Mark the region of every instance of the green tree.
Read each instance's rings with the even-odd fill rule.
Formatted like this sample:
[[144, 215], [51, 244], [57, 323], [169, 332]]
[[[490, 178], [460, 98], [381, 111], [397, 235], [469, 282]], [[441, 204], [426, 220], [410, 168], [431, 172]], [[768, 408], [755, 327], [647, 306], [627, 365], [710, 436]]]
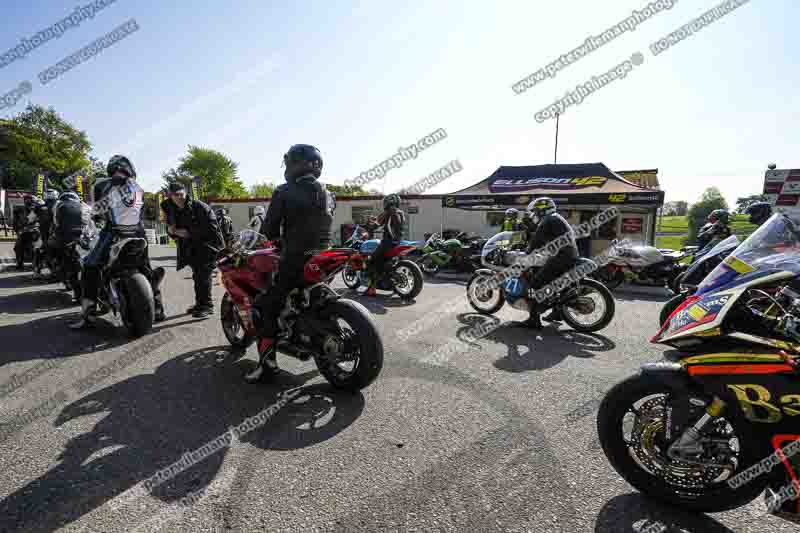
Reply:
[[251, 186], [249, 192], [249, 196], [252, 198], [267, 198], [271, 197], [273, 193], [275, 188], [275, 184], [265, 181]]
[[193, 177], [197, 176], [201, 178], [198, 192], [201, 198], [206, 199], [214, 197], [221, 198], [243, 198], [247, 196], [247, 190], [237, 176], [238, 164], [222, 153], [216, 150], [189, 145], [187, 154], [179, 160], [178, 168], [172, 168], [161, 174], [167, 186], [177, 180], [190, 188]]
[[5, 186], [9, 188], [30, 189], [37, 173], [42, 172], [50, 178], [51, 185], [56, 186], [61, 179], [77, 171], [91, 168], [90, 154], [92, 147], [85, 132], [80, 130], [65, 120], [53, 109], [30, 104], [24, 111], [8, 120], [0, 120], [0, 163], [4, 168]]
[[697, 234], [699, 230], [704, 224], [709, 214], [716, 209], [728, 209], [727, 203], [720, 190], [716, 187], [709, 187], [704, 192], [700, 200], [696, 203], [692, 205], [688, 212], [688, 221], [689, 231], [687, 239], [696, 242]]
[[736, 202], [736, 212], [743, 213], [745, 209], [754, 203], [759, 202], [766, 201], [766, 196], [762, 194], [752, 195], [738, 198]]

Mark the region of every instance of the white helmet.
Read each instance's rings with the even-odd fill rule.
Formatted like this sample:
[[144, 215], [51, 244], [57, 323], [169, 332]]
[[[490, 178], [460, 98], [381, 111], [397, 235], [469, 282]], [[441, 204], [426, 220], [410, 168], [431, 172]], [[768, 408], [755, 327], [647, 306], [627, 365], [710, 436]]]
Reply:
[[506, 210], [505, 215], [507, 217], [517, 217], [518, 215], [518, 210], [514, 208], [510, 208]]
[[263, 215], [261, 216], [265, 215], [265, 208], [262, 206], [256, 206], [254, 209], [254, 216]]

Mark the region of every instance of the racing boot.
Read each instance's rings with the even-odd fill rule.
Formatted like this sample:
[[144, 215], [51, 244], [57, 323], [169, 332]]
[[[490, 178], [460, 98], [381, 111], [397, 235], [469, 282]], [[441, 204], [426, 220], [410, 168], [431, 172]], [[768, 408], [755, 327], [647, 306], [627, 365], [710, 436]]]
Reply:
[[152, 285], [154, 297], [155, 315], [154, 319], [155, 323], [164, 321], [166, 318], [160, 289], [160, 285], [165, 276], [165, 269], [162, 267], [158, 267], [152, 271], [151, 285]]
[[80, 321], [70, 325], [70, 329], [77, 330], [85, 329], [93, 326], [96, 319], [97, 306], [95, 301], [85, 298], [83, 298], [81, 302], [82, 308], [82, 316]]
[[545, 316], [542, 317], [542, 320], [552, 323], [559, 323], [564, 321], [563, 315], [560, 309], [552, 308], [550, 312]]
[[543, 327], [540, 316], [541, 310], [541, 305], [534, 301], [529, 301], [529, 316], [527, 320], [523, 321], [516, 321], [511, 323], [511, 327], [519, 327], [534, 330], [541, 330]]
[[278, 374], [278, 366], [276, 360], [275, 340], [262, 338], [258, 342], [259, 361], [258, 365], [255, 369], [244, 376], [245, 381], [250, 384], [265, 383], [270, 381]]

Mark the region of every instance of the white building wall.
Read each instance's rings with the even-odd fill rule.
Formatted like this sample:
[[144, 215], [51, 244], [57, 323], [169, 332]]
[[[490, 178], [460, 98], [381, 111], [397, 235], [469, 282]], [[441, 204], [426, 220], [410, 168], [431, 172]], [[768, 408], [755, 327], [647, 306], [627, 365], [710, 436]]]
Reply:
[[[493, 227], [488, 224], [487, 212], [442, 208], [440, 198], [425, 198], [405, 201], [402, 207], [408, 218], [408, 233], [405, 237], [410, 240], [423, 240], [426, 233], [439, 232], [443, 229], [453, 228], [470, 233], [475, 233], [485, 237], [490, 237], [500, 231], [499, 225]], [[628, 211], [622, 207], [620, 216], [617, 220], [617, 230], [618, 238], [629, 238], [634, 241], [643, 241], [651, 236], [645, 234], [650, 217], [641, 208]], [[382, 210], [382, 201], [377, 200], [338, 199], [332, 235], [337, 243], [339, 239], [341, 225], [353, 223], [353, 207], [369, 206], [377, 216]], [[250, 208], [260, 204], [267, 210], [270, 202], [211, 202], [212, 206], [227, 206], [236, 231], [243, 229], [249, 221]], [[642, 217], [642, 233], [636, 235], [622, 234], [621, 219]], [[597, 254], [603, 251], [608, 245], [608, 241], [593, 238], [592, 253]], [[579, 222], [577, 214], [574, 210], [570, 222], [576, 226]], [[409, 213], [409, 206], [418, 207], [418, 213]], [[585, 206], [589, 209], [603, 210], [603, 206]]]

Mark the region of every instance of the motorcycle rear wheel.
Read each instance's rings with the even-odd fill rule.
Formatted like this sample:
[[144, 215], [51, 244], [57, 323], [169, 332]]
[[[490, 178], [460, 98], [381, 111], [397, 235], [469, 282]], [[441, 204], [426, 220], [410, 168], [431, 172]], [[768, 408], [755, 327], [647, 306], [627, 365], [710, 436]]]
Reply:
[[[384, 357], [383, 343], [376, 325], [370, 312], [360, 303], [345, 299], [338, 299], [328, 304], [320, 313], [321, 319], [333, 322], [341, 333], [341, 341], [346, 350], [345, 354], [340, 354], [339, 360], [331, 360], [327, 354], [315, 358], [316, 365], [321, 375], [335, 388], [352, 392], [356, 392], [369, 386], [379, 375], [383, 367]], [[355, 363], [351, 371], [341, 368], [342, 360]], [[342, 330], [340, 321], [346, 322], [347, 330]]]
[[586, 278], [580, 281], [580, 290], [579, 297], [585, 297], [593, 293], [598, 294], [602, 298], [605, 309], [604, 313], [598, 321], [587, 325], [579, 322], [573, 314], [573, 310], [565, 304], [562, 307], [562, 314], [566, 323], [574, 330], [584, 333], [589, 333], [598, 331], [604, 329], [612, 321], [615, 314], [615, 300], [609, 289], [602, 283], [596, 280]]
[[408, 273], [405, 277], [405, 283], [411, 283], [411, 287], [406, 290], [405, 285], [401, 291], [395, 281], [394, 292], [404, 300], [412, 300], [417, 297], [422, 290], [424, 283], [422, 271], [418, 265], [412, 261], [404, 259], [398, 262], [391, 277], [405, 269]]
[[[725, 480], [711, 484], [706, 492], [701, 492], [697, 489], [679, 487], [644, 469], [634, 457], [623, 433], [625, 416], [642, 400], [649, 397], [670, 394], [663, 385], [649, 376], [638, 374], [628, 378], [614, 386], [605, 396], [600, 406], [597, 417], [597, 431], [604, 453], [612, 467], [630, 484], [649, 498], [695, 512], [721, 512], [741, 507], [759, 496], [769, 481], [769, 477], [764, 475], [734, 489]], [[739, 462], [735, 474], [743, 471], [761, 459], [756, 449], [747, 439], [751, 434], [734, 420], [728, 420], [739, 442]], [[685, 471], [690, 470], [684, 464], [665, 458], [660, 458], [672, 468]], [[687, 494], [697, 490], [699, 494]]]

